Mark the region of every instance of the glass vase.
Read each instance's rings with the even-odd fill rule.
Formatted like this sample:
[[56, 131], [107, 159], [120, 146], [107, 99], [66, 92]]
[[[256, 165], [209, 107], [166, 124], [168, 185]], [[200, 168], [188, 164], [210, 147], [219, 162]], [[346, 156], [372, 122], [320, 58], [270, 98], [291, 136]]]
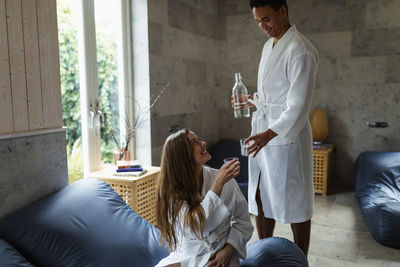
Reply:
[[130, 153], [128, 149], [126, 148], [116, 148], [113, 154], [114, 164], [117, 165], [117, 161], [129, 161], [130, 159]]

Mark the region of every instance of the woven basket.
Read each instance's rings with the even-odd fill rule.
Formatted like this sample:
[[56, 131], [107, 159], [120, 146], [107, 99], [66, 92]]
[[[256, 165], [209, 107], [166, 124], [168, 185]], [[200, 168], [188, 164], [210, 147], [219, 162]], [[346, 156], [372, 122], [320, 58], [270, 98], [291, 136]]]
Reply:
[[95, 178], [107, 182], [136, 213], [151, 223], [156, 227], [156, 209], [155, 205], [156, 203], [156, 181], [159, 174], [160, 167], [151, 167], [146, 173], [138, 177], [121, 177], [112, 175], [114, 168], [88, 174], [88, 178]]

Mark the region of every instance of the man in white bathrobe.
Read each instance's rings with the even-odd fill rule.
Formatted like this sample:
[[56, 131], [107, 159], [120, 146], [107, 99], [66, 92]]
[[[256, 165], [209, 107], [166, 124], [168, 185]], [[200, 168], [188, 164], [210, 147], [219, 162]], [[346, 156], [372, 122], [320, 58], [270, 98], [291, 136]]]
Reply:
[[295, 26], [290, 24], [288, 16], [288, 8], [285, 0], [250, 0], [250, 5], [255, 19], [261, 29], [271, 37], [264, 46], [259, 67], [257, 91], [253, 96], [249, 96], [249, 102], [258, 109], [252, 114], [252, 135], [245, 141], [251, 144], [248, 149], [249, 153], [249, 212], [256, 215], [256, 225], [258, 233], [260, 239], [272, 236], [276, 221], [291, 224], [295, 242], [303, 251], [307, 255], [309, 245], [311, 226], [311, 218], [313, 214], [314, 204], [312, 141], [311, 129], [308, 117], [318, 64], [318, 53], [311, 43], [302, 35], [298, 32]]

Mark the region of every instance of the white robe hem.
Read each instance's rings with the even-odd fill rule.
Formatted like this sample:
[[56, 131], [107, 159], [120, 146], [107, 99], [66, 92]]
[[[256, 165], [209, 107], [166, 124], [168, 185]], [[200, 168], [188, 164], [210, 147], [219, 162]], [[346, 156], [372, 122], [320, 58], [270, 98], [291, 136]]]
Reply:
[[[287, 219], [275, 218], [271, 217], [267, 217], [263, 216], [266, 218], [273, 219], [277, 222], [283, 224], [287, 224], [300, 223], [305, 222], [309, 220], [313, 217], [313, 213], [312, 215], [304, 217], [304, 218]], [[255, 216], [258, 216], [258, 212], [255, 212], [249, 211], [249, 213]]]

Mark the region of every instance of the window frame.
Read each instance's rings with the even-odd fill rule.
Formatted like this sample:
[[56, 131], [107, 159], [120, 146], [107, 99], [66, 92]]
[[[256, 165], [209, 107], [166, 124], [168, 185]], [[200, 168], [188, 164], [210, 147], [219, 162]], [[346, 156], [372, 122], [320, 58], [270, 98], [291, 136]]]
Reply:
[[[98, 81], [96, 43], [95, 16], [95, 5], [94, 0], [82, 0], [78, 6], [79, 21], [78, 26], [78, 50], [79, 60], [81, 109], [82, 121], [82, 137], [84, 168], [84, 178], [89, 173], [101, 169], [100, 124], [101, 111], [98, 105]], [[118, 0], [119, 22], [117, 44], [119, 111], [124, 116], [120, 116], [120, 132], [124, 132], [124, 126], [125, 114], [129, 115], [128, 119], [133, 121], [135, 115], [134, 110], [135, 105], [133, 98], [135, 97], [133, 87], [133, 62], [131, 26], [131, 1], [122, 0]], [[129, 149], [131, 153], [131, 158], [135, 158], [135, 142], [131, 142]]]

